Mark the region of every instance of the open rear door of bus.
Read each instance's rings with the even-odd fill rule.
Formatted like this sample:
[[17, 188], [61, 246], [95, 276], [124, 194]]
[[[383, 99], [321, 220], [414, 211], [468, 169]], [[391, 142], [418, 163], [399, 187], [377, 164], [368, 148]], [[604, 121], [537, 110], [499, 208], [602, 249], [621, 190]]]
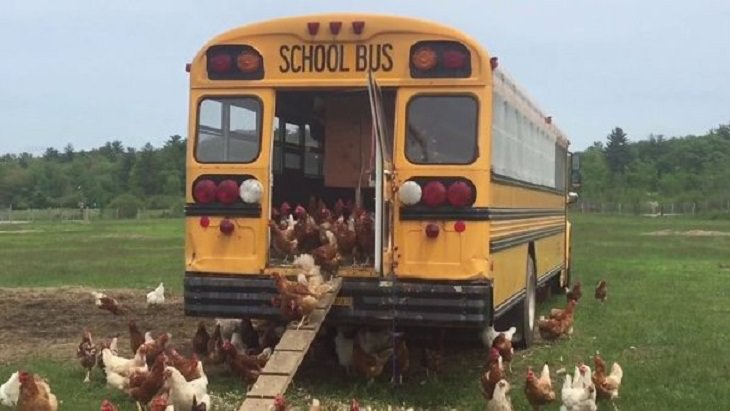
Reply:
[[372, 120], [372, 128], [375, 139], [375, 218], [375, 244], [374, 271], [381, 276], [387, 276], [393, 273], [392, 255], [393, 245], [393, 234], [392, 230], [393, 216], [392, 176], [394, 172], [393, 151], [393, 138], [386, 125], [386, 118], [384, 114], [382, 92], [372, 72], [368, 72], [368, 91]]

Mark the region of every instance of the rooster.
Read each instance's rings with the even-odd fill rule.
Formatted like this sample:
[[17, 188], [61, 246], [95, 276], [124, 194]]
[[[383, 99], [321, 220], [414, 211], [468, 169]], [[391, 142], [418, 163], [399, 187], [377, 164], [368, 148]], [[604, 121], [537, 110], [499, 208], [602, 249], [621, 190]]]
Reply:
[[530, 367], [528, 370], [526, 379], [525, 392], [528, 401], [534, 410], [538, 410], [540, 406], [545, 405], [554, 401], [556, 397], [552, 387], [549, 371], [549, 368], [547, 362], [543, 367], [539, 378], [538, 379]]
[[58, 402], [56, 396], [51, 391], [48, 383], [38, 376], [22, 370], [19, 374], [20, 387], [17, 405], [17, 411], [58, 411]]
[[95, 300], [95, 305], [99, 308], [110, 312], [115, 315], [124, 314], [126, 311], [116, 299], [110, 297], [103, 293], [92, 291], [91, 293]]
[[501, 379], [496, 385], [494, 389], [492, 398], [487, 402], [487, 411], [513, 411], [511, 400], [507, 395], [512, 386], [508, 383], [505, 379]]
[[87, 330], [83, 332], [82, 340], [77, 349], [77, 357], [81, 365], [86, 371], [86, 376], [83, 382], [86, 383], [90, 382], [90, 373], [97, 361], [97, 350], [92, 341], [91, 333]]
[[594, 295], [596, 299], [600, 300], [601, 302], [605, 302], [607, 299], [607, 282], [604, 280], [602, 280], [597, 284]]
[[10, 377], [7, 381], [0, 386], [0, 404], [9, 407], [15, 406], [18, 400], [20, 389], [19, 372], [17, 371], [10, 375]]
[[619, 397], [619, 390], [623, 375], [623, 371], [621, 366], [615, 362], [612, 365], [610, 374], [606, 376], [606, 366], [604, 361], [597, 352], [594, 358], [595, 373], [593, 375], [592, 380], [596, 387], [598, 397], [602, 399], [608, 399], [613, 400]]
[[156, 305], [160, 305], [164, 304], [165, 300], [165, 294], [164, 296], [165, 289], [162, 281], [154, 290], [146, 294], [147, 302], [147, 306]]

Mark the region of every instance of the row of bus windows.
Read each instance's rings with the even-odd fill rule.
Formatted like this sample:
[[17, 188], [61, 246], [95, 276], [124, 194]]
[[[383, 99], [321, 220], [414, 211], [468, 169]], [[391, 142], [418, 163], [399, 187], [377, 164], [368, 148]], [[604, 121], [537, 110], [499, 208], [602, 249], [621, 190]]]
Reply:
[[[470, 164], [478, 157], [477, 138], [478, 101], [472, 96], [431, 96], [416, 96], [408, 103], [405, 153], [408, 160], [416, 164]], [[260, 100], [244, 96], [243, 98], [208, 98], [200, 103], [198, 133], [195, 153], [197, 161], [205, 163], [248, 163], [256, 160], [260, 150], [261, 118], [262, 110]], [[313, 136], [309, 125], [290, 124], [276, 119], [274, 125], [274, 144], [273, 167], [278, 174], [287, 169], [298, 169], [309, 175], [322, 175], [322, 136]]]
[[495, 173], [512, 178], [534, 184], [563, 190], [565, 183], [565, 172], [567, 152], [565, 148], [560, 147], [547, 131], [524, 116], [520, 111], [503, 99], [500, 95], [495, 93], [493, 97], [492, 136], [492, 168]]

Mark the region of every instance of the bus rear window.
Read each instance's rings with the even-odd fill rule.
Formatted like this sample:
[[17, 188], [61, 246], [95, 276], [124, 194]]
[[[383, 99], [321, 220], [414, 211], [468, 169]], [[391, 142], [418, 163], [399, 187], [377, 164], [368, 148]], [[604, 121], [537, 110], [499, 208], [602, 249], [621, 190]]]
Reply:
[[236, 98], [206, 98], [200, 103], [198, 115], [197, 137], [195, 151], [196, 161], [203, 163], [249, 163], [255, 160], [259, 155], [261, 143], [261, 104], [258, 99], [250, 97], [238, 97]]
[[410, 162], [418, 164], [470, 164], [477, 158], [477, 132], [478, 104], [475, 98], [468, 96], [430, 96], [418, 96], [409, 101], [407, 109], [406, 156]]

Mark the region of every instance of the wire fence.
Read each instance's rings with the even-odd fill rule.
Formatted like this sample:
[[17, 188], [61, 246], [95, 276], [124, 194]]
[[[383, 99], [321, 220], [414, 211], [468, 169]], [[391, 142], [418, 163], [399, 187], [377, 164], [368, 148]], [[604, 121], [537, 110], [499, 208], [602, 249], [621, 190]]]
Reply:
[[715, 200], [675, 202], [657, 202], [653, 201], [636, 203], [610, 202], [606, 202], [585, 200], [580, 200], [575, 204], [571, 208], [573, 212], [588, 213], [627, 214], [656, 216], [673, 215], [686, 215], [730, 213], [730, 199], [717, 199]]
[[[122, 219], [119, 209], [109, 208], [102, 209], [96, 208], [60, 208], [38, 209], [15, 209], [7, 208], [5, 209], [0, 209], [0, 221], [76, 221], [109, 220]], [[170, 218], [183, 217], [183, 209], [178, 212], [168, 209], [138, 209], [134, 218], [139, 219]]]

